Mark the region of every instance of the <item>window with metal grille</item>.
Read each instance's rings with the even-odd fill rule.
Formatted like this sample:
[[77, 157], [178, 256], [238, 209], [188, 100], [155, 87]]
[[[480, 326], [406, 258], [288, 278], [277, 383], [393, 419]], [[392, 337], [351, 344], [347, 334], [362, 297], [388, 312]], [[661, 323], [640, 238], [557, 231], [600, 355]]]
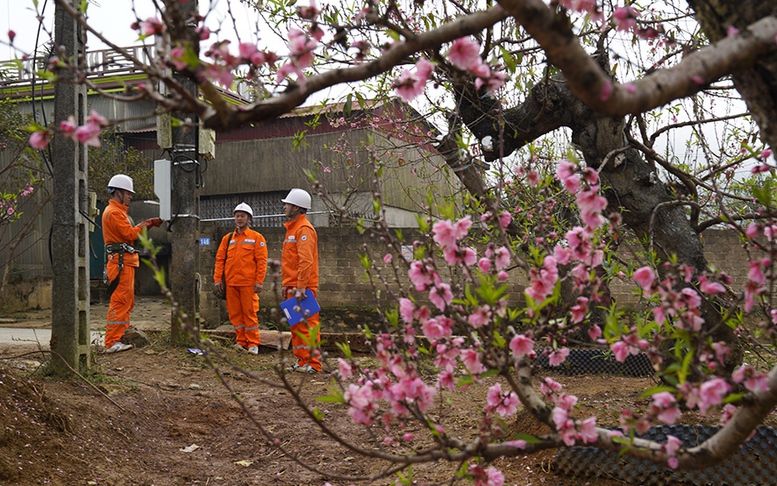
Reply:
[[200, 211], [202, 221], [216, 221], [222, 226], [230, 226], [234, 225], [233, 210], [239, 203], [244, 202], [253, 208], [254, 217], [249, 226], [256, 227], [281, 227], [285, 220], [283, 204], [281, 200], [286, 196], [287, 192], [271, 192], [200, 197]]

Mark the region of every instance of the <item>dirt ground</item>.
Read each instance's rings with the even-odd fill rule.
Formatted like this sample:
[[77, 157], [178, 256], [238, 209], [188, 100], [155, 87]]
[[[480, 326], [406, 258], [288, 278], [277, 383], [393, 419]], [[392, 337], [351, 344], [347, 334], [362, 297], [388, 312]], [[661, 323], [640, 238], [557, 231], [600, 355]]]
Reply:
[[[59, 381], [47, 378], [38, 363], [49, 359], [26, 346], [0, 347], [0, 484], [37, 485], [321, 485], [328, 481], [333, 485], [360, 484], [348, 477], [370, 476], [388, 465], [352, 452], [315, 429], [295, 405], [289, 392], [278, 387], [276, 368], [282, 357], [277, 350], [264, 349], [258, 357], [230, 348], [227, 341], [219, 352], [248, 373], [241, 372], [221, 362], [216, 367], [224, 379], [223, 384], [203, 356], [169, 343], [164, 333], [156, 333], [150, 346], [112, 355], [96, 354], [88, 381], [78, 379]], [[639, 393], [653, 384], [652, 379], [605, 376], [553, 376], [571, 393], [580, 397], [580, 418], [596, 413], [602, 425], [616, 425], [620, 408], [644, 408], [648, 401], [639, 399]], [[623, 483], [599, 478], [570, 478], [555, 475], [550, 466], [554, 451], [539, 455], [494, 461], [510, 485], [611, 485]], [[438, 397], [435, 413], [450, 429], [467, 438], [472, 435], [484, 401], [484, 387], [475, 387]], [[333, 404], [320, 401], [319, 408], [331, 430], [370, 449], [384, 438], [380, 431], [352, 424], [345, 410]], [[458, 465], [440, 462], [413, 467], [414, 484], [451, 483]], [[289, 373], [288, 378], [297, 385], [304, 399], [313, 404], [315, 397], [326, 394], [332, 376], [326, 373], [315, 375]], [[137, 322], [169, 321], [169, 313], [155, 304], [140, 303], [136, 312]], [[540, 433], [543, 429], [521, 412], [509, 425], [513, 432]], [[49, 314], [16, 316], [17, 324], [25, 319], [45, 327]], [[261, 428], [290, 454], [283, 454], [264, 437]], [[290, 456], [296, 454], [315, 470], [305, 469]], [[246, 410], [233, 398], [224, 383], [236, 393]], [[388, 478], [370, 484], [391, 484], [397, 478]], [[402, 453], [402, 445], [393, 450]]]

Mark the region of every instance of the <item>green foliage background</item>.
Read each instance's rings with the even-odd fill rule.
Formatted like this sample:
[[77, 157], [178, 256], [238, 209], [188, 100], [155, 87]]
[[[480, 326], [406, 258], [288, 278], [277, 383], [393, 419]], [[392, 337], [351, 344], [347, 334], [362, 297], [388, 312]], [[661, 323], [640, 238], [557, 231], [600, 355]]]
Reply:
[[135, 193], [135, 200], [155, 199], [153, 188], [153, 171], [148, 160], [135, 148], [126, 146], [114, 127], [113, 128], [105, 131], [101, 137], [101, 147], [89, 149], [88, 157], [89, 163], [89, 189], [97, 193], [99, 200], [104, 203], [108, 201], [107, 184], [112, 176], [120, 173], [128, 175], [133, 178]]

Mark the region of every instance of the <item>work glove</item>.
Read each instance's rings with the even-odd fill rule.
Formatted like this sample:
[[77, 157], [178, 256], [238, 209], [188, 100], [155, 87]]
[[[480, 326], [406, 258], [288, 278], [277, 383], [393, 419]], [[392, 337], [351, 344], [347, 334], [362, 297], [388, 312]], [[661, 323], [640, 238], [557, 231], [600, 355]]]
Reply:
[[142, 228], [159, 227], [163, 222], [163, 220], [159, 218], [152, 218], [145, 220], [138, 225]]

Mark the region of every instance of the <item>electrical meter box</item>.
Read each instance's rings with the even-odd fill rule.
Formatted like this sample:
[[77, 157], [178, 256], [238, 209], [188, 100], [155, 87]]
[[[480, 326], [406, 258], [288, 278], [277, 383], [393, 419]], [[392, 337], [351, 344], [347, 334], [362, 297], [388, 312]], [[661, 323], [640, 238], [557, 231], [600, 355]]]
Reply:
[[154, 161], [154, 192], [159, 199], [160, 205], [159, 216], [162, 220], [171, 221], [171, 160], [162, 159]]

